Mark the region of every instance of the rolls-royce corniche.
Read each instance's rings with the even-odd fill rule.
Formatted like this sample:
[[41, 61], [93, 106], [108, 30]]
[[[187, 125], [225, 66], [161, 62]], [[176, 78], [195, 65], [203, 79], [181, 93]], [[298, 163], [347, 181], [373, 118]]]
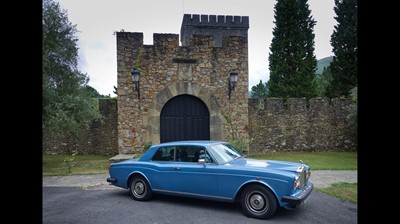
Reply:
[[279, 206], [288, 209], [296, 209], [308, 199], [313, 189], [313, 183], [309, 181], [311, 170], [309, 166], [301, 162], [293, 162], [273, 160], [260, 160], [247, 158], [230, 144], [223, 141], [210, 141], [180, 141], [157, 144], [152, 146], [139, 158], [112, 163], [109, 167], [109, 177], [105, 180], [116, 187], [128, 189], [134, 200], [141, 201], [149, 201], [154, 194], [162, 194], [236, 203], [240, 203], [244, 214], [250, 217], [260, 219], [267, 219], [274, 215]]

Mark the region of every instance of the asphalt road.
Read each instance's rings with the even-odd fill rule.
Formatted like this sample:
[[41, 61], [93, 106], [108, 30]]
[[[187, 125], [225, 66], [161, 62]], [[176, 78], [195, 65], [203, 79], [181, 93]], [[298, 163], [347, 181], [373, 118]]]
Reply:
[[269, 220], [260, 220], [246, 217], [243, 213], [239, 204], [225, 203], [166, 196], [157, 196], [149, 202], [142, 202], [134, 201], [127, 190], [114, 187], [102, 188], [63, 187], [57, 186], [43, 186], [43, 216], [42, 220], [44, 224], [56, 223], [65, 224], [71, 223], [103, 224], [116, 223], [120, 224], [129, 223], [153, 224], [174, 223], [199, 223], [203, 224], [208, 223], [227, 223], [231, 224], [238, 223], [293, 223], [297, 224], [322, 223], [327, 224], [340, 223], [344, 223], [348, 224], [357, 223], [357, 205], [352, 204], [333, 197], [328, 196], [315, 190], [311, 194], [309, 200], [297, 210], [292, 211], [281, 209]]

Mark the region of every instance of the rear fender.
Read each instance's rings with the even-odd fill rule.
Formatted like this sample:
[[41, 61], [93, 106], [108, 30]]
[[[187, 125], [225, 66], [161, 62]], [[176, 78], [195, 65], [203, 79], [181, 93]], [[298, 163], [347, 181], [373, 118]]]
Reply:
[[133, 171], [135, 172], [130, 173], [128, 178], [127, 181], [127, 185], [128, 187], [126, 188], [129, 188], [129, 184], [131, 180], [134, 176], [139, 175], [145, 178], [148, 183], [150, 186], [150, 188], [152, 188], [151, 183], [148, 179], [147, 176], [142, 173], [143, 172], [137, 171]]

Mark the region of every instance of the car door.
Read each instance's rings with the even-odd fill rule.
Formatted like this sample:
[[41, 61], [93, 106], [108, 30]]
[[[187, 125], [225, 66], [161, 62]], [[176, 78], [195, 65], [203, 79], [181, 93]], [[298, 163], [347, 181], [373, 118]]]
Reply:
[[174, 164], [174, 147], [160, 147], [151, 159], [151, 165], [152, 163], [151, 172], [149, 170], [148, 173], [147, 178], [149, 178], [151, 184], [152, 190], [157, 191], [171, 191], [170, 175]]
[[189, 158], [193, 158], [185, 161], [175, 161], [175, 163], [171, 163], [172, 166], [170, 175], [171, 191], [177, 193], [186, 194], [190, 194], [198, 196], [217, 196], [218, 191], [218, 177], [216, 172], [217, 164], [212, 162], [201, 164], [197, 163], [198, 157], [197, 153], [201, 150], [206, 150], [206, 148], [198, 146], [188, 146], [184, 147], [176, 148], [175, 155], [179, 155], [181, 151], [179, 150], [185, 150]]

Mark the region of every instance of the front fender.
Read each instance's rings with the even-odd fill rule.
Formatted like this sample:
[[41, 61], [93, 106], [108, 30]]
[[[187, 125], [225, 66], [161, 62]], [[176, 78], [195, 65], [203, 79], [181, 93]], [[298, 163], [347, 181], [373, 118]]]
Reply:
[[281, 180], [269, 180], [269, 183], [265, 180], [261, 179], [257, 180], [249, 180], [243, 183], [238, 189], [235, 195], [235, 200], [241, 199], [240, 198], [241, 192], [242, 192], [244, 188], [252, 184], [257, 184], [262, 185], [269, 189], [274, 195], [280, 205], [281, 206], [285, 204], [287, 204], [280, 200], [282, 196], [287, 194], [285, 192], [289, 190], [290, 189], [285, 189], [287, 188], [289, 184], [287, 181]]

